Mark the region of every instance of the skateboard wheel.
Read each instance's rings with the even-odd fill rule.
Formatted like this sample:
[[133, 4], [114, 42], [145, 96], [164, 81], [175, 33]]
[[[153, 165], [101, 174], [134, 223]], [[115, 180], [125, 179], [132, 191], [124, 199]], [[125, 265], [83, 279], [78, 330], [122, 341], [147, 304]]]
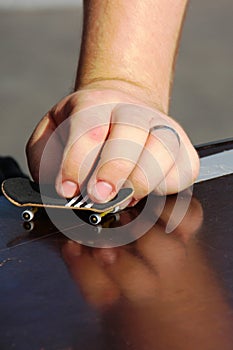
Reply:
[[101, 218], [100, 215], [96, 214], [91, 214], [89, 217], [89, 222], [93, 225], [97, 225], [101, 222]]
[[30, 232], [31, 231], [34, 229], [34, 222], [33, 221], [27, 222], [26, 220], [23, 224], [23, 226], [25, 230]]
[[34, 217], [37, 210], [35, 209], [37, 208], [32, 208], [34, 209], [27, 209], [22, 212], [21, 216], [23, 220], [23, 221], [27, 222], [31, 222], [29, 221], [33, 220]]

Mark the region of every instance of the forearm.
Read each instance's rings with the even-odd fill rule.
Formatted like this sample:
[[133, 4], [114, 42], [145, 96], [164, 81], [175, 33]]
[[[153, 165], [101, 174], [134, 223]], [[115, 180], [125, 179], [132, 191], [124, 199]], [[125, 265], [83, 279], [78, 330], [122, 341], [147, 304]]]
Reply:
[[170, 88], [172, 79], [174, 62], [187, 0], [135, 0], [131, 1], [119, 0], [85, 0], [84, 5], [84, 20], [83, 37], [80, 58], [76, 82], [76, 89], [101, 86], [117, 89], [119, 85], [127, 92], [134, 92], [136, 96], [166, 112], [168, 109]]

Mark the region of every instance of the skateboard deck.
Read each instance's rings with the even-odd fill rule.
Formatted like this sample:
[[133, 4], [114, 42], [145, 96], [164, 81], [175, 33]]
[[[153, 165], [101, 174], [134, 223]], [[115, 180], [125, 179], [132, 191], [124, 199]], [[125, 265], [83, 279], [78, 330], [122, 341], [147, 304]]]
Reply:
[[35, 208], [47, 208], [68, 209], [76, 211], [85, 211], [90, 213], [90, 223], [97, 224], [100, 222], [102, 217], [110, 213], [114, 213], [120, 210], [120, 208], [126, 201], [132, 197], [133, 193], [133, 188], [122, 188], [118, 193], [111, 201], [104, 203], [95, 203], [91, 201], [87, 194], [86, 190], [81, 194], [70, 199], [60, 197], [56, 192], [54, 186], [47, 184], [43, 184], [40, 189], [39, 185], [26, 178], [17, 177], [19, 178], [12, 178], [5, 180], [2, 184], [2, 191], [5, 197], [13, 204], [20, 207], [30, 207], [33, 209], [25, 210], [22, 214], [24, 221], [28, 221], [33, 220]]

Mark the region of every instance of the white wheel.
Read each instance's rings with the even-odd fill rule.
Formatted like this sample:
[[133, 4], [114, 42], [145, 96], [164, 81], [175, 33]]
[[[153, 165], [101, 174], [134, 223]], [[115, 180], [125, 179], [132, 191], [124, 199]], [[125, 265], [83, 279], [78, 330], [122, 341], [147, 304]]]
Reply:
[[101, 218], [100, 215], [96, 214], [91, 214], [89, 217], [89, 222], [93, 225], [97, 225], [101, 222]]
[[28, 209], [26, 210], [24, 210], [21, 215], [21, 216], [23, 220], [23, 221], [27, 222], [31, 222], [29, 221], [33, 220], [34, 216], [34, 212], [32, 210]]

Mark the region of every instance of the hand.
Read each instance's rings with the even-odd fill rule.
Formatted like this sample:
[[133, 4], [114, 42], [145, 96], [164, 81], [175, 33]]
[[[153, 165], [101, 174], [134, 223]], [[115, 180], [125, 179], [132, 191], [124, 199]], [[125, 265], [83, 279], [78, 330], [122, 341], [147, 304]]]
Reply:
[[134, 349], [184, 349], [193, 350], [199, 348], [216, 350], [222, 348], [232, 350], [232, 316], [226, 298], [226, 294], [211, 267], [211, 263], [203, 251], [203, 246], [199, 239], [204, 232], [197, 233], [202, 224], [203, 214], [200, 203], [193, 197], [188, 211], [180, 224], [173, 233], [169, 235], [165, 234], [165, 228], [176, 200], [173, 195], [168, 200], [159, 222], [134, 244], [118, 248], [91, 249], [71, 241], [67, 241], [62, 248], [62, 255], [73, 278], [82, 294], [85, 301], [95, 310], [100, 320], [103, 332], [108, 332], [112, 335], [111, 344], [118, 344], [119, 349], [128, 349], [130, 345]]
[[[120, 187], [130, 184], [134, 189], [134, 201], [138, 201], [152, 191], [158, 194], [164, 195], [178, 192], [191, 185], [198, 175], [199, 163], [197, 154], [184, 131], [177, 122], [158, 110], [152, 108], [142, 101], [128, 93], [110, 89], [98, 90], [81, 90], [66, 97], [51, 109], [37, 126], [27, 145], [27, 154], [30, 171], [35, 181], [52, 182], [56, 183], [57, 192], [62, 196], [71, 197], [79, 193], [81, 188], [88, 179], [87, 187], [89, 196], [96, 202], [106, 202], [115, 196]], [[157, 127], [165, 124], [166, 128]]]
[[[171, 291], [175, 292], [178, 280], [180, 284], [190, 284], [190, 275], [193, 270], [193, 267], [200, 258], [199, 248], [194, 237], [202, 225], [203, 219], [203, 213], [201, 205], [198, 200], [193, 197], [182, 220], [172, 234], [166, 234], [166, 226], [171, 217], [174, 206], [178, 204], [176, 196], [170, 196], [167, 200], [162, 212], [159, 207], [156, 199], [152, 202], [151, 211], [146, 213], [141, 222], [143, 228], [148, 220], [149, 222], [154, 213], [155, 218], [160, 211], [161, 213], [159, 220], [139, 239], [132, 244], [122, 246], [115, 248], [91, 248], [75, 242], [71, 240], [67, 240], [62, 246], [62, 256], [74, 280], [83, 293], [84, 298], [92, 305], [100, 309], [107, 306], [115, 303], [121, 295], [132, 302], [137, 304], [148, 299], [152, 301], [155, 296], [155, 289], [161, 293], [167, 297], [172, 294]], [[133, 224], [129, 233], [133, 236], [134, 230], [139, 227]], [[177, 211], [183, 213], [182, 203], [180, 201]], [[191, 257], [186, 253], [192, 251]], [[168, 283], [170, 279], [175, 283]], [[84, 234], [88, 230], [84, 228]]]

